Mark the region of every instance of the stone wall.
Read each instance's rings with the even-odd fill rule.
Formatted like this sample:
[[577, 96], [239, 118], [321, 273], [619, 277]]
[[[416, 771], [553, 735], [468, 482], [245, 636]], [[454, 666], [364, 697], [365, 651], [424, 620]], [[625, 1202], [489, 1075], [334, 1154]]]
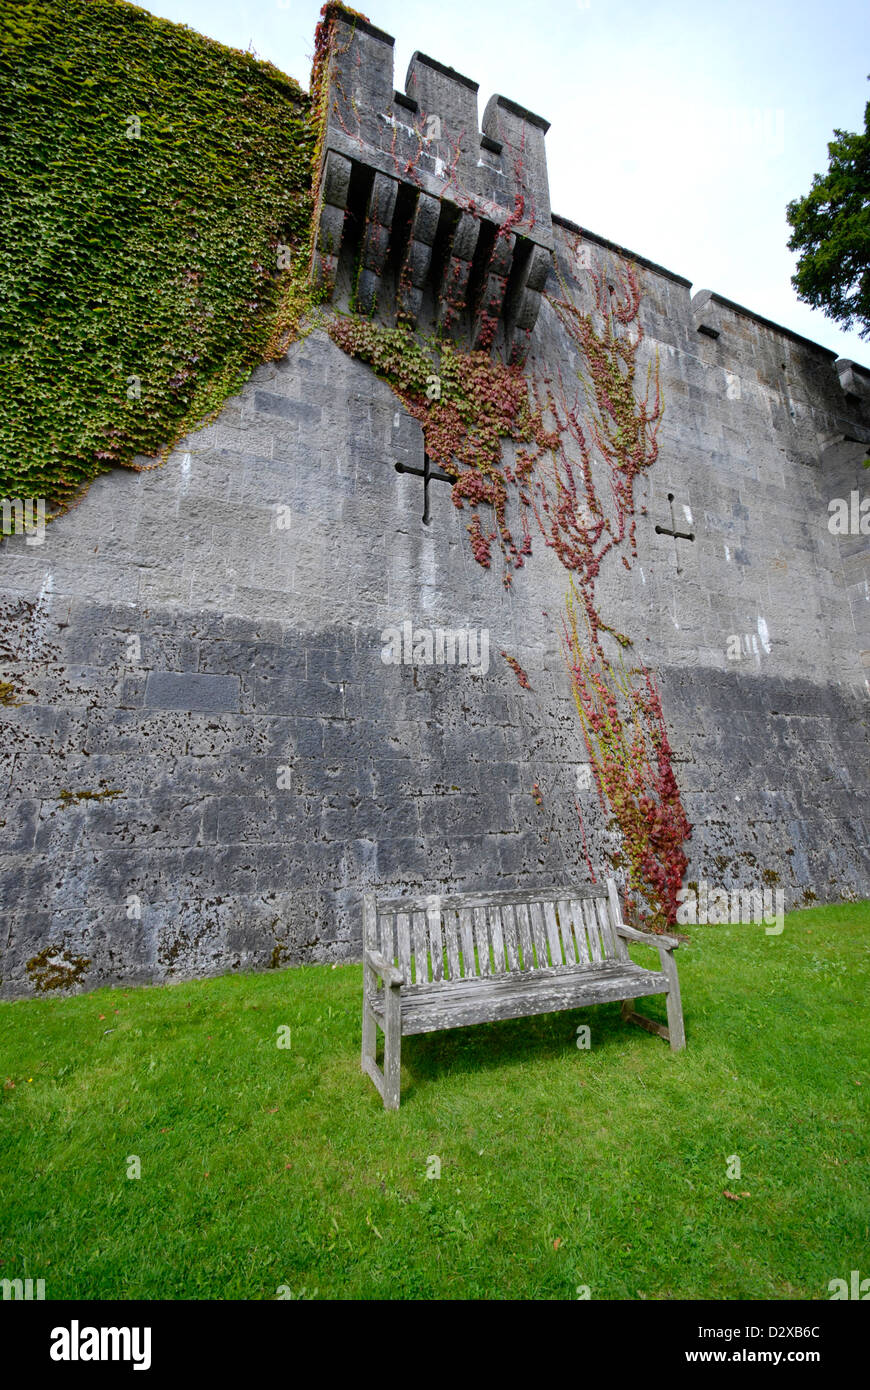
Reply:
[[[76, 510], [48, 526], [41, 546], [15, 535], [0, 548], [4, 699], [0, 712], [4, 803], [0, 821], [0, 972], [4, 997], [64, 981], [83, 987], [360, 956], [360, 890], [369, 883], [404, 889], [528, 885], [587, 876], [575, 800], [584, 812], [593, 863], [600, 871], [611, 843], [592, 789], [581, 780], [585, 755], [558, 640], [567, 576], [540, 540], [510, 589], [475, 562], [449, 486], [430, 483], [431, 524], [422, 525], [422, 481], [394, 464], [422, 464], [421, 431], [387, 387], [317, 330], [254, 375], [215, 423], [185, 439], [163, 468], [99, 478]], [[658, 461], [639, 486], [638, 561], [602, 567], [598, 606], [659, 675], [680, 785], [694, 830], [689, 877], [731, 886], [782, 885], [788, 904], [870, 894], [867, 842], [867, 538], [829, 532], [828, 500], [862, 488], [870, 414], [859, 390], [845, 390], [831, 354], [712, 296], [692, 296], [688, 281], [642, 262], [647, 357], [658, 351], [665, 404]], [[385, 631], [405, 624], [488, 634], [488, 657], [471, 666], [384, 663]], [[545, 298], [532, 341], [529, 370], [569, 376], [580, 364]], [[556, 220], [556, 265], [577, 299], [589, 291], [572, 224]], [[581, 241], [596, 264], [623, 254], [587, 232]], [[532, 691], [520, 688], [502, 650], [527, 670]], [[672, 519], [695, 540], [674, 541]]]

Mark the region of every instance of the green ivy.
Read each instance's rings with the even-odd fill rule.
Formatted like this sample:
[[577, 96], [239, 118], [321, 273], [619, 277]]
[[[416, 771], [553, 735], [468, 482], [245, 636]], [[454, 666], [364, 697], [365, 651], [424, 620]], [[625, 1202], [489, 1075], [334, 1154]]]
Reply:
[[51, 515], [74, 503], [95, 476], [117, 466], [134, 466], [134, 455], [158, 455], [235, 393], [256, 363], [284, 349], [306, 304], [306, 259], [311, 219], [310, 173], [313, 143], [308, 97], [294, 81], [250, 54], [232, 50], [118, 0], [22, 0], [5, 6], [0, 22], [0, 202], [5, 253], [0, 274], [0, 497], [44, 497]]

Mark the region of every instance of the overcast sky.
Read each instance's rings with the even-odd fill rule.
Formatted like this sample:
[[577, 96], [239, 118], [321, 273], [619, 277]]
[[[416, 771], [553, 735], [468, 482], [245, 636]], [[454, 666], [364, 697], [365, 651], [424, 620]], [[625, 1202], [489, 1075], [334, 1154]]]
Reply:
[[[863, 108], [870, 94], [870, 4], [865, 0], [538, 0], [372, 0], [357, 4], [373, 23], [395, 36], [395, 85], [403, 89], [407, 63], [417, 48], [480, 83], [479, 114], [494, 91], [511, 98], [549, 119], [548, 163], [552, 210], [692, 280], [694, 290], [709, 288], [870, 367], [870, 342], [842, 332], [820, 312], [798, 303], [790, 283], [795, 258], [787, 249], [786, 203], [809, 190], [813, 174], [827, 169], [827, 145], [835, 128], [863, 131]], [[156, 0], [146, 9], [237, 48], [252, 49], [307, 87], [320, 0]]]

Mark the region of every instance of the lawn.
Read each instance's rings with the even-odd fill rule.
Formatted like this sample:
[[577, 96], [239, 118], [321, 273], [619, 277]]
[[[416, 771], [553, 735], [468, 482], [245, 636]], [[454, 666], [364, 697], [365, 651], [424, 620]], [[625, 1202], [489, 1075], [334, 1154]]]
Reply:
[[[677, 952], [689, 1046], [682, 1054], [620, 1019], [618, 1004], [404, 1040], [401, 1111], [388, 1114], [359, 1066], [361, 968], [321, 966], [0, 1005], [0, 1278], [44, 1278], [46, 1298], [418, 1298], [575, 1299], [584, 1285], [593, 1299], [827, 1299], [830, 1280], [870, 1271], [866, 1105], [870, 1079], [867, 1015], [870, 902], [792, 912], [781, 936], [767, 936], [762, 926], [693, 926], [692, 943]], [[575, 1045], [579, 1023], [591, 1025], [591, 1049]], [[663, 1000], [646, 1000], [639, 1007], [664, 1021]], [[655, 964], [644, 948], [632, 948], [639, 963]], [[736, 1154], [742, 1171], [730, 1177], [727, 1160]]]

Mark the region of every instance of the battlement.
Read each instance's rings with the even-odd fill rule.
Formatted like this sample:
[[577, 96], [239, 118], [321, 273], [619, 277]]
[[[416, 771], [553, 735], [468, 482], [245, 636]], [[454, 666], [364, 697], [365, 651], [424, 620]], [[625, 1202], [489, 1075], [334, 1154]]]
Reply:
[[325, 81], [325, 125], [316, 205], [317, 233], [312, 266], [314, 281], [327, 287], [338, 304], [389, 321], [445, 330], [483, 348], [498, 342], [514, 357], [521, 356], [536, 320], [554, 246], [544, 141], [549, 122], [499, 94], [491, 97], [478, 126], [477, 83], [417, 51], [409, 62], [404, 91], [394, 89], [394, 38], [366, 22], [336, 11]]

